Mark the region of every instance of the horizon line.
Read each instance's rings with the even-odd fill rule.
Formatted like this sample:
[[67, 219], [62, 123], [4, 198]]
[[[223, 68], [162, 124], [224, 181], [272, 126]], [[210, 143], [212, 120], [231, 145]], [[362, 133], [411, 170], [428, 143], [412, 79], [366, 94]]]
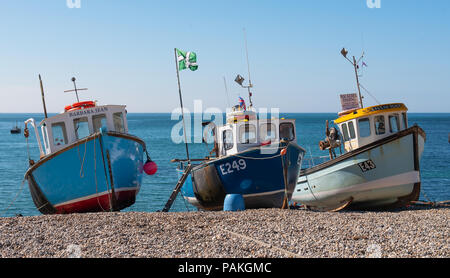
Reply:
[[[340, 112], [330, 112], [326, 111], [312, 112], [295, 112], [289, 111], [291, 112], [280, 112], [280, 114], [287, 114], [285, 113], [294, 114], [325, 114], [323, 113], [332, 114], [336, 114]], [[131, 112], [127, 111], [128, 114], [169, 114], [173, 113], [172, 111], [168, 112]], [[44, 112], [0, 112], [0, 116], [2, 114], [44, 114]], [[446, 112], [426, 112], [422, 111], [418, 112], [412, 112], [408, 111], [408, 113], [417, 113], [438, 114], [450, 114], [450, 111]], [[61, 114], [61, 112], [47, 112], [47, 114]], [[190, 114], [200, 114], [202, 113], [198, 113], [190, 112]], [[227, 112], [223, 112], [224, 115]]]

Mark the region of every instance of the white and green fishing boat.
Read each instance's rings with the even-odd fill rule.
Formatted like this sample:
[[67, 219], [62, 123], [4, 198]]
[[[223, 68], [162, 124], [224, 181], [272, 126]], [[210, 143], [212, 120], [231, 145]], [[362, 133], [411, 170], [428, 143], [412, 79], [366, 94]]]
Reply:
[[[326, 128], [326, 139], [319, 143], [320, 148], [329, 152], [322, 163], [316, 164], [312, 163], [313, 158], [304, 158], [303, 166], [295, 189], [291, 201], [304, 205], [309, 208], [318, 210], [335, 211], [351, 206], [359, 209], [389, 208], [405, 206], [419, 198], [421, 181], [420, 172], [420, 159], [423, 151], [426, 138], [425, 132], [417, 125], [408, 127], [407, 107], [401, 103], [382, 104], [364, 108], [362, 101], [358, 76], [358, 66], [355, 58], [353, 58], [359, 93], [359, 102], [356, 94], [350, 94], [357, 107], [350, 102], [350, 110], [347, 102], [342, 100], [350, 95], [341, 96], [343, 110], [334, 121], [337, 128]], [[337, 155], [335, 150], [343, 146], [345, 151]], [[347, 51], [343, 49], [342, 54], [346, 57]]]

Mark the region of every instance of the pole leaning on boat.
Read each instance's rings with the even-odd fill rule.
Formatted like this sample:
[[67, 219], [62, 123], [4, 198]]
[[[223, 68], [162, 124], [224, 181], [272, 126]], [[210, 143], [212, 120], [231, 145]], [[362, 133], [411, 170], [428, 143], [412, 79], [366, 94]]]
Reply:
[[186, 126], [185, 127], [184, 110], [181, 89], [180, 80], [180, 76], [179, 72], [181, 66], [181, 70], [189, 68], [192, 72], [193, 71], [197, 70], [198, 66], [196, 60], [196, 54], [193, 52], [189, 52], [179, 51], [176, 47], [174, 50], [176, 68], [179, 93], [179, 97], [181, 109], [185, 143], [187, 158], [187, 166], [183, 173], [183, 174], [177, 183], [172, 193], [162, 211], [164, 212], [168, 212], [176, 198], [181, 189], [181, 188], [189, 175], [191, 170], [193, 166], [190, 159], [188, 146]]
[[178, 84], [179, 92], [179, 97], [181, 109], [183, 126], [186, 151], [187, 156], [188, 164], [190, 164], [189, 152], [188, 147], [187, 135], [185, 134], [187, 133], [185, 123], [184, 115], [184, 111], [182, 97], [180, 81], [179, 72], [178, 58], [177, 54], [177, 50], [178, 49], [174, 48], [175, 60], [177, 75]]
[[46, 119], [48, 118], [47, 113], [45, 100], [44, 93], [43, 85], [40, 73], [39, 76], [40, 86], [42, 99], [44, 112], [45, 118]]

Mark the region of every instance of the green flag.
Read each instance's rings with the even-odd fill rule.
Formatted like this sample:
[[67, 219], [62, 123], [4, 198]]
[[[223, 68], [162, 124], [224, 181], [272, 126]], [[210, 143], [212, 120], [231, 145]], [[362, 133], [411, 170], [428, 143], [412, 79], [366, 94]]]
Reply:
[[198, 69], [196, 54], [197, 53], [191, 52], [187, 52], [176, 49], [177, 53], [177, 58], [179, 65], [179, 69], [180, 71], [188, 68], [194, 71]]

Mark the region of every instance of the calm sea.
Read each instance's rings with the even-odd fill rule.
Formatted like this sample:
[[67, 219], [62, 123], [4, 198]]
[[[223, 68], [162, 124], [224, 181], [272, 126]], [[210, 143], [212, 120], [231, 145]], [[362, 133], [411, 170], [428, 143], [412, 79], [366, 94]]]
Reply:
[[[152, 212], [162, 209], [177, 181], [176, 164], [169, 162], [174, 158], [186, 158], [184, 144], [174, 144], [170, 138], [172, 127], [180, 121], [171, 120], [170, 114], [137, 114], [129, 113], [128, 118], [129, 132], [143, 139], [147, 144], [151, 158], [158, 164], [158, 173], [154, 176], [144, 176], [141, 190], [134, 205], [124, 211], [135, 211]], [[27, 182], [22, 186], [23, 177], [28, 165], [27, 145], [23, 134], [10, 134], [10, 130], [17, 121], [23, 130], [23, 121], [33, 116], [37, 123], [43, 118], [43, 114], [0, 114], [0, 217], [21, 214], [25, 216], [39, 215], [31, 198]], [[424, 154], [421, 160], [422, 191], [421, 200], [428, 200], [437, 201], [450, 200], [450, 145], [449, 141], [450, 125], [450, 114], [418, 114], [411, 113], [409, 117], [409, 125], [416, 123], [425, 130], [427, 137]], [[314, 156], [327, 155], [318, 148], [318, 140], [323, 140], [325, 135], [325, 121], [335, 119], [336, 113], [317, 114], [287, 113], [279, 116], [296, 119], [298, 143]], [[191, 158], [206, 156], [212, 147], [205, 144], [190, 144], [190, 150]], [[32, 158], [37, 161], [39, 156], [34, 131], [30, 131], [29, 147]], [[171, 209], [177, 211], [196, 210], [179, 196]], [[9, 209], [4, 211], [9, 205]]]

